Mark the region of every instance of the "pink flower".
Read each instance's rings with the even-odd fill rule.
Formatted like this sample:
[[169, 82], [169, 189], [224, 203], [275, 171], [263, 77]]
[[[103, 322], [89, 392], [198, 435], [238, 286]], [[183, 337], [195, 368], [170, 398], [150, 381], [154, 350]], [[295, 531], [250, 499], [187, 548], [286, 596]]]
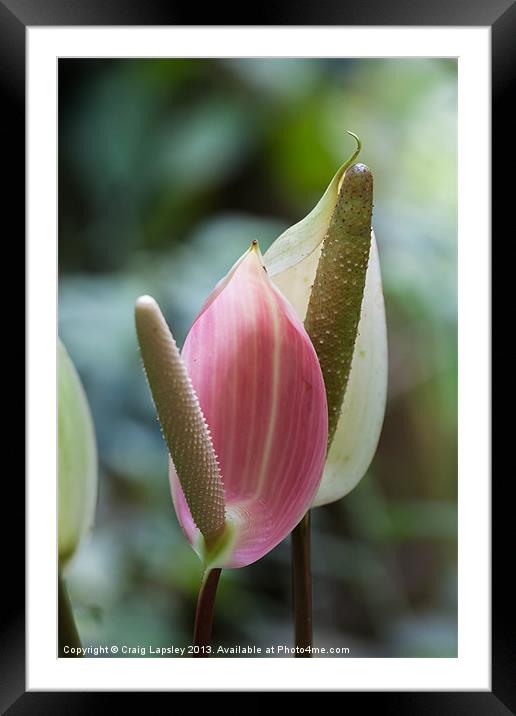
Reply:
[[147, 296], [137, 300], [136, 323], [143, 361], [171, 458], [170, 479], [175, 510], [186, 536], [208, 567], [241, 567], [258, 560], [284, 539], [302, 518], [317, 492], [324, 466], [327, 444], [327, 408], [324, 383], [316, 353], [299, 318], [267, 274], [256, 241], [207, 298], [188, 335], [181, 356], [155, 301]]

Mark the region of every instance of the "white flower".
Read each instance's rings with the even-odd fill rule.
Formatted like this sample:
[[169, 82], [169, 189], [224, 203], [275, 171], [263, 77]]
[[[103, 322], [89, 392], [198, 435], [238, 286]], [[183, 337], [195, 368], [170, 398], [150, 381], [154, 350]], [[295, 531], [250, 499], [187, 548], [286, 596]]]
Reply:
[[[306, 218], [288, 229], [274, 242], [264, 256], [265, 265], [273, 280], [290, 302], [301, 320], [303, 319], [317, 351], [319, 340], [315, 340], [308, 324], [313, 322], [307, 314], [317, 270], [323, 256], [323, 248], [332, 243], [340, 250], [339, 242], [349, 240], [343, 216], [352, 221], [368, 212], [361, 212], [362, 205], [349, 208], [355, 199], [344, 193], [346, 173], [349, 178], [356, 171], [370, 174], [369, 216], [364, 218], [369, 248], [367, 267], [333, 258], [335, 268], [334, 283], [318, 280], [318, 290], [327, 293], [324, 297], [325, 305], [333, 305], [332, 291], [337, 286], [340, 293], [347, 280], [356, 281], [362, 292], [355, 307], [358, 324], [353, 327], [353, 338], [341, 341], [339, 351], [352, 351], [349, 356], [350, 372], [335, 407], [336, 425], [330, 439], [324, 474], [312, 506], [318, 506], [340, 499], [355, 487], [367, 470], [375, 454], [385, 411], [388, 369], [386, 323], [378, 250], [374, 234], [371, 229], [369, 241], [372, 201], [372, 175], [365, 165], [356, 165], [349, 171], [360, 150], [360, 142], [353, 157], [339, 168], [319, 202]], [[346, 321], [346, 300], [335, 303], [334, 313], [338, 322]], [[336, 366], [342, 357], [340, 353], [332, 359]], [[328, 404], [331, 411], [331, 396], [328, 394]], [[334, 330], [328, 327], [325, 333], [329, 334]]]

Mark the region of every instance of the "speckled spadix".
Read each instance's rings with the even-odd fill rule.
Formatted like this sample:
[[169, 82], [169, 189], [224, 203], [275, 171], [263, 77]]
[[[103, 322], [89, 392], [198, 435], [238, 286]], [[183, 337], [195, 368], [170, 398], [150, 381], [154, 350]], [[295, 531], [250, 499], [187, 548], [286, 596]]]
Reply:
[[172, 495], [178, 518], [190, 543], [209, 567], [241, 567], [259, 559], [285, 538], [300, 520], [315, 496], [323, 471], [327, 442], [327, 407], [323, 377], [315, 351], [301, 321], [267, 274], [255, 242], [207, 298], [189, 333], [180, 354], [156, 302], [148, 296], [137, 300], [136, 323], [143, 362], [171, 458], [170, 473]]
[[291, 303], [305, 326], [318, 351], [326, 383], [329, 412], [329, 446], [323, 478], [312, 506], [318, 506], [341, 498], [353, 489], [365, 473], [375, 453], [384, 416], [387, 385], [387, 344], [385, 314], [378, 251], [374, 234], [371, 229], [372, 191], [372, 174], [364, 164], [353, 164], [356, 154], [338, 170], [318, 204], [306, 218], [288, 229], [274, 242], [263, 257], [272, 279]]

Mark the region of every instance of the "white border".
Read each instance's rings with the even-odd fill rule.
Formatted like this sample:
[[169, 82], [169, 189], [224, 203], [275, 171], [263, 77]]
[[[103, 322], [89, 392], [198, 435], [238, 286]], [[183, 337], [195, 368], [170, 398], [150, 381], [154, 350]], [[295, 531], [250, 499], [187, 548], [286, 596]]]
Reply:
[[[28, 108], [28, 360], [28, 494], [27, 690], [133, 690], [214, 689], [490, 690], [490, 574], [489, 364], [490, 160], [490, 28], [294, 28], [197, 28], [82, 27], [78, 28], [27, 28]], [[56, 435], [55, 374], [57, 220], [56, 111], [56, 57], [163, 56], [266, 56], [361, 57], [449, 56], [459, 58], [459, 576], [459, 658], [450, 659], [253, 659], [209, 660], [173, 659], [56, 659], [55, 531], [49, 527], [55, 524]]]

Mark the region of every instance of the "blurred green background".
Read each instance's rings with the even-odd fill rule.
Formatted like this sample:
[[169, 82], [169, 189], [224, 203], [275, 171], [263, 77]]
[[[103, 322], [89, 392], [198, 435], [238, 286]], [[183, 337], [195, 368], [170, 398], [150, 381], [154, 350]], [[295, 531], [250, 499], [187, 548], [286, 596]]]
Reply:
[[[364, 145], [360, 160], [371, 166], [375, 176], [374, 222], [383, 269], [390, 352], [389, 399], [383, 432], [375, 461], [357, 488], [343, 500], [313, 512], [313, 553], [315, 646], [348, 646], [353, 657], [449, 657], [457, 654], [457, 396], [456, 177], [457, 61], [442, 59], [379, 60], [245, 59], [209, 60], [65, 60], [59, 60], [59, 332], [82, 378], [94, 416], [100, 452], [99, 498], [95, 531], [69, 568], [68, 581], [83, 644], [184, 645], [190, 643], [201, 564], [179, 530], [169, 493], [166, 453], [140, 363], [133, 324], [133, 305], [138, 294], [151, 293], [159, 301], [180, 345], [205, 297], [255, 237], [263, 251], [282, 230], [309, 213], [338, 167], [356, 146], [345, 130], [358, 132]], [[292, 644], [288, 540], [251, 567], [223, 572], [217, 603], [214, 644]]]

